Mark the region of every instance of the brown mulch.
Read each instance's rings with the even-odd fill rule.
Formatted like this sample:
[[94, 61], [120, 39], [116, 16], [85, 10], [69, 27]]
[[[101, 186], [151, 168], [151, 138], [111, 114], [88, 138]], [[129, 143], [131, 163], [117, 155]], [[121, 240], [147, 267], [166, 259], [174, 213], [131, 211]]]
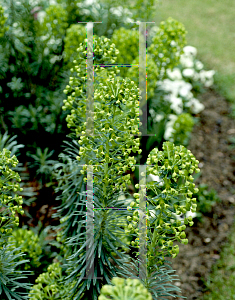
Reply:
[[[200, 162], [201, 176], [195, 181], [196, 186], [201, 183], [208, 184], [209, 188], [214, 188], [222, 201], [214, 206], [212, 212], [203, 216], [204, 223], [197, 222], [191, 227], [186, 227], [186, 233], [189, 243], [186, 245], [179, 244], [179, 255], [174, 259], [169, 259], [172, 263], [172, 268], [177, 271], [174, 273], [179, 276], [180, 282], [175, 284], [182, 289], [178, 295], [186, 296], [188, 300], [198, 299], [202, 299], [206, 291], [203, 279], [207, 279], [212, 267], [220, 257], [219, 255], [229, 233], [229, 229], [233, 223], [235, 214], [235, 195], [234, 191], [235, 175], [235, 150], [231, 148], [229, 140], [235, 133], [235, 121], [228, 116], [231, 111], [229, 103], [221, 96], [216, 92], [212, 90], [206, 90], [208, 91], [199, 98], [205, 106], [205, 110], [200, 113], [198, 123], [195, 125], [190, 143], [188, 147]], [[184, 299], [170, 297], [169, 300], [178, 299]]]

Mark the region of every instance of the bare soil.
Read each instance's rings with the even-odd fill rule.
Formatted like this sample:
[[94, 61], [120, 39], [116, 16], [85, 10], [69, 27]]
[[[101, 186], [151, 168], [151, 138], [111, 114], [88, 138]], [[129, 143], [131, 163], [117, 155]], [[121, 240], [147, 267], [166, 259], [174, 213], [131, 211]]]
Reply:
[[[212, 267], [220, 257], [220, 253], [223, 246], [230, 231], [230, 228], [234, 221], [235, 211], [235, 149], [231, 149], [230, 138], [235, 135], [235, 121], [229, 117], [230, 112], [230, 106], [228, 102], [215, 91], [209, 89], [199, 98], [206, 107], [199, 116], [198, 122], [195, 126], [192, 135], [190, 143], [188, 147], [200, 162], [201, 176], [195, 181], [196, 186], [201, 183], [208, 184], [209, 188], [214, 188], [222, 201], [213, 207], [211, 213], [208, 213], [203, 216], [203, 223], [196, 221], [192, 227], [186, 227], [186, 234], [189, 241], [187, 245], [179, 245], [179, 255], [174, 259], [168, 259], [172, 264], [172, 268], [177, 271], [174, 273], [179, 276], [180, 282], [174, 283], [181, 288], [181, 293], [177, 294], [188, 298], [186, 300], [201, 299], [206, 292], [204, 281], [207, 279]], [[170, 296], [169, 300], [176, 299]]]

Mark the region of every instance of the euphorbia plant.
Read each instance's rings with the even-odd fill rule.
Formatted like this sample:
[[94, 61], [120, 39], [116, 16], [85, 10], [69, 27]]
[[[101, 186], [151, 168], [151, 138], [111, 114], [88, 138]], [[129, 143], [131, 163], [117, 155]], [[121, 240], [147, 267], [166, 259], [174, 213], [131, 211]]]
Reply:
[[22, 196], [17, 195], [16, 191], [22, 191], [22, 189], [17, 182], [21, 181], [19, 174], [11, 169], [11, 166], [16, 168], [18, 161], [15, 155], [10, 156], [11, 152], [5, 148], [0, 152], [0, 227], [0, 291], [1, 299], [12, 299], [13, 296], [16, 300], [26, 299], [25, 289], [29, 288], [26, 275], [30, 274], [26, 271], [20, 271], [16, 269], [19, 265], [28, 261], [26, 260], [18, 261], [19, 257], [23, 255], [19, 248], [12, 248], [11, 242], [7, 240], [11, 234], [14, 227], [19, 225], [19, 218], [16, 213], [23, 214], [22, 205], [23, 203]]
[[[137, 225], [140, 193], [135, 193], [136, 200], [129, 205], [118, 197], [123, 191], [128, 195], [127, 186], [131, 184], [130, 175], [135, 169], [136, 160], [133, 153], [141, 153], [139, 133], [139, 112], [138, 89], [134, 82], [129, 79], [119, 77], [117, 67], [110, 69], [95, 66], [93, 129], [93, 134], [87, 135], [86, 95], [85, 74], [85, 44], [81, 44], [78, 50], [81, 54], [74, 62], [74, 67], [70, 70], [74, 74], [64, 92], [69, 95], [64, 102], [64, 109], [70, 109], [72, 113], [67, 116], [68, 127], [75, 131], [72, 136], [79, 152], [74, 163], [74, 168], [80, 171], [81, 175], [76, 179], [93, 186], [93, 209], [94, 227], [93, 242], [86, 240], [86, 221], [87, 213], [85, 208], [87, 204], [86, 191], [77, 190], [78, 196], [73, 203], [73, 210], [70, 215], [66, 214], [68, 210], [66, 199], [60, 212], [63, 217], [60, 234], [63, 240], [67, 237], [66, 244], [72, 247], [73, 252], [67, 259], [67, 270], [70, 274], [65, 281], [69, 284], [76, 282], [71, 292], [72, 299], [97, 299], [98, 295], [103, 284], [110, 283], [112, 278], [117, 275], [125, 278], [137, 276], [138, 268], [136, 261], [137, 256], [132, 257], [129, 253], [119, 251], [122, 244], [127, 249], [131, 247], [120, 238], [124, 232], [131, 237], [133, 247], [138, 246], [138, 230]], [[191, 198], [196, 189], [191, 175], [197, 168], [198, 162], [189, 150], [182, 146], [176, 146], [168, 142], [163, 145], [163, 151], [153, 150], [148, 157], [146, 167], [146, 175], [151, 174], [158, 175], [159, 181], [146, 183], [147, 199], [146, 197], [148, 225], [147, 236], [147, 277], [140, 279], [155, 299], [172, 294], [168, 293], [179, 289], [169, 283], [167, 289], [164, 284], [172, 280], [173, 276], [164, 267], [165, 256], [176, 256], [178, 252], [178, 245], [173, 246], [173, 240], [188, 243], [184, 232], [185, 226], [175, 220], [174, 213], [179, 214], [196, 209], [196, 200]], [[115, 45], [110, 43], [109, 39], [94, 37], [94, 63], [107, 60], [111, 63], [115, 62]], [[130, 224], [124, 229], [116, 219], [126, 217]], [[71, 227], [72, 219], [74, 228], [72, 237], [66, 229], [67, 224]], [[86, 274], [90, 266], [94, 266], [94, 274]], [[185, 224], [193, 225], [192, 219], [185, 218]]]
[[[126, 299], [133, 300], [152, 300], [151, 294], [144, 287], [138, 279], [128, 279], [124, 280], [123, 278], [114, 278], [113, 277], [112, 282], [114, 286], [104, 285], [101, 290], [101, 293], [98, 299], [99, 300], [106, 300], [111, 299], [122, 300]], [[105, 297], [108, 296], [109, 298]]]

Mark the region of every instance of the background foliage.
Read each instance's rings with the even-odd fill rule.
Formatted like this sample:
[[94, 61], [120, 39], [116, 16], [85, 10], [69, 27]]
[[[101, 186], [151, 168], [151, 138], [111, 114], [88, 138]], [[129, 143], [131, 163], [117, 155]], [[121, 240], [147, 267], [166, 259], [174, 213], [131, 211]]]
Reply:
[[[136, 2], [134, 6], [132, 1], [118, 4], [112, 1], [88, 3], [80, 1], [62, 0], [55, 2], [22, 0], [18, 1], [2, 0], [0, 6], [0, 120], [1, 124], [0, 145], [1, 156], [0, 171], [7, 179], [1, 179], [1, 283], [1, 296], [10, 299], [10, 295], [18, 299], [64, 299], [72, 289], [76, 300], [81, 294], [84, 299], [90, 299], [89, 287], [92, 291], [92, 297], [97, 300], [101, 287], [99, 283], [87, 279], [78, 283], [77, 279], [84, 270], [84, 252], [78, 240], [84, 233], [86, 175], [76, 158], [81, 157], [81, 163], [96, 160], [88, 140], [82, 138], [77, 142], [79, 133], [83, 131], [84, 116], [79, 115], [85, 106], [86, 47], [85, 43], [86, 29], [82, 22], [102, 20], [102, 24], [94, 24], [94, 63], [138, 64], [138, 29], [130, 21], [143, 20], [152, 13], [157, 1]], [[119, 205], [129, 205], [126, 214], [132, 215], [133, 192], [139, 193], [134, 186], [139, 178], [132, 168], [128, 170], [126, 164], [140, 159], [144, 165], [148, 159], [153, 159], [151, 152], [157, 155], [161, 169], [151, 170], [159, 179], [149, 185], [158, 190], [150, 205], [155, 211], [155, 217], [149, 216], [150, 240], [168, 249], [170, 255], [177, 256], [178, 247], [173, 247], [168, 237], [158, 240], [161, 234], [152, 228], [166, 224], [170, 213], [183, 213], [196, 208], [196, 198], [189, 199], [198, 192], [193, 185], [192, 171], [197, 170], [197, 162], [182, 145], [187, 145], [194, 122], [194, 116], [203, 109], [196, 97], [204, 85], [214, 77], [207, 78], [195, 56], [186, 51], [185, 29], [182, 23], [170, 18], [148, 31], [149, 43], [147, 52], [148, 80], [148, 122], [150, 133], [155, 133], [154, 137], [135, 140], [127, 134], [125, 126], [121, 125], [119, 116], [117, 123], [123, 133], [123, 149], [118, 157], [114, 150], [108, 154], [118, 161], [122, 159], [124, 177], [118, 181], [123, 190], [127, 189], [123, 201], [118, 193], [110, 203], [112, 207]], [[138, 106], [134, 109], [128, 101], [129, 93], [137, 98], [138, 68], [131, 67], [126, 70], [123, 66], [119, 73], [117, 68], [108, 69], [96, 68], [95, 79], [97, 116], [109, 127], [110, 121], [109, 111], [117, 99], [121, 102], [116, 109], [128, 116], [128, 108], [132, 108], [133, 119], [127, 119], [127, 126], [133, 126], [136, 133]], [[135, 258], [138, 242], [131, 236], [136, 234], [136, 219], [119, 223], [120, 245], [112, 240], [114, 233], [107, 233], [108, 228], [113, 228], [117, 215], [108, 213], [100, 219], [102, 225], [108, 215], [109, 223], [101, 226], [96, 255], [96, 271], [107, 274], [103, 283], [111, 283], [110, 278], [116, 274], [109, 260], [124, 266]], [[51, 188], [56, 195], [58, 205], [54, 219], [59, 220], [60, 225], [44, 227], [40, 222], [34, 231], [27, 225], [22, 228], [22, 214], [32, 217], [27, 210], [37, 199], [36, 194], [26, 182], [37, 181], [41, 190]], [[166, 296], [177, 288], [170, 284], [164, 293], [164, 284], [175, 277], [166, 262], [162, 267], [164, 254], [157, 263], [151, 257], [151, 275], [147, 282], [142, 282], [154, 299]], [[96, 141], [97, 162], [103, 163], [101, 159], [110, 142], [110, 149], [115, 146], [115, 135], [111, 135]], [[115, 174], [107, 173], [107, 166], [99, 171], [95, 180], [102, 180], [96, 185], [105, 188], [104, 197], [112, 187], [109, 179]], [[187, 243], [181, 223], [174, 218], [170, 228], [179, 242]], [[205, 190], [198, 196], [203, 197], [202, 212], [209, 210]], [[119, 96], [113, 91], [121, 81], [123, 90]], [[171, 193], [175, 195], [174, 202], [163, 205]], [[125, 267], [120, 273], [125, 277], [129, 270]], [[192, 218], [185, 218], [185, 223], [193, 224]], [[187, 195], [184, 190], [185, 183], [190, 191]], [[180, 161], [174, 165], [177, 155], [181, 156]], [[175, 148], [172, 143], [163, 143], [168, 140], [179, 146]], [[13, 191], [21, 193], [13, 198]], [[9, 181], [14, 178], [21, 184]], [[132, 196], [132, 202], [124, 202]], [[28, 294], [30, 283], [34, 285]], [[151, 252], [155, 248], [150, 242]], [[181, 80], [179, 87], [174, 84]], [[179, 188], [183, 194], [177, 195]], [[108, 156], [104, 156], [106, 165]], [[7, 165], [12, 163], [12, 170]], [[138, 148], [141, 143], [143, 151]], [[185, 69], [191, 69], [191, 74]]]

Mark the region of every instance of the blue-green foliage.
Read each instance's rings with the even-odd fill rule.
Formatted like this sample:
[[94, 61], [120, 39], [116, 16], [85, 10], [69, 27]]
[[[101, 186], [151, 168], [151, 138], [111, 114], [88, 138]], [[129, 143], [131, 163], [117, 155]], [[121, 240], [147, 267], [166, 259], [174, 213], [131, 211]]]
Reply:
[[13, 231], [11, 236], [8, 239], [8, 243], [11, 244], [9, 247], [11, 250], [18, 248], [19, 250], [14, 253], [18, 254], [23, 252], [27, 255], [21, 256], [17, 259], [20, 261], [26, 259], [30, 262], [29, 263], [25, 263], [23, 267], [26, 270], [30, 269], [33, 270], [39, 267], [41, 263], [40, 264], [40, 259], [42, 252], [42, 248], [39, 242], [39, 236], [35, 235], [33, 231], [21, 228], [18, 229]]

